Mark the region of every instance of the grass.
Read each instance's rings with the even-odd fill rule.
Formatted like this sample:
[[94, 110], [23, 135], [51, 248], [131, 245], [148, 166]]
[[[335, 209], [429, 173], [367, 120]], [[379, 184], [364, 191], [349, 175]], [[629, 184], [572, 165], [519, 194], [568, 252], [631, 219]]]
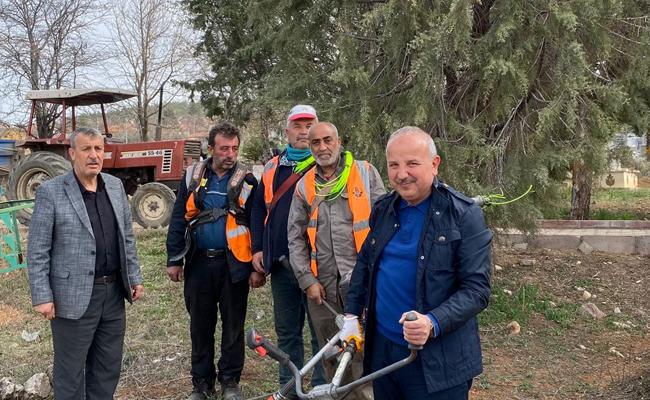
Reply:
[[575, 285], [576, 287], [589, 288], [594, 286], [594, 282], [592, 279], [586, 278], [580, 278], [575, 280]]
[[645, 217], [640, 217], [637, 213], [630, 211], [613, 211], [605, 209], [598, 209], [592, 212], [590, 216], [592, 220], [635, 220], [642, 219]]
[[638, 188], [636, 189], [600, 189], [596, 191], [594, 197], [596, 201], [626, 202], [632, 202], [638, 200], [642, 200], [650, 198], [650, 188]]
[[[590, 219], [595, 220], [635, 220], [650, 219], [650, 188], [624, 189], [617, 189], [602, 188], [596, 189], [592, 192], [592, 202]], [[571, 194], [570, 187], [562, 192], [561, 199], [556, 203], [543, 210], [543, 217], [549, 219], [568, 219], [570, 214]]]
[[[622, 330], [613, 322], [625, 322], [630, 316], [612, 316], [600, 321], [578, 317], [578, 304], [558, 300], [548, 287], [525, 282], [516, 275], [499, 274], [494, 277], [492, 295], [489, 307], [479, 315], [483, 339], [486, 373], [477, 379], [477, 387], [489, 393], [496, 393], [511, 385], [517, 390], [532, 395], [539, 390], [533, 378], [521, 375], [528, 365], [532, 368], [549, 358], [561, 359], [576, 346], [571, 337], [611, 332], [641, 335], [643, 321], [633, 321], [636, 327]], [[183, 285], [168, 281], [165, 271], [165, 232], [161, 230], [137, 232], [138, 252], [145, 281], [146, 294], [142, 300], [127, 308], [127, 330], [118, 399], [185, 399], [191, 389], [189, 322], [183, 299]], [[35, 373], [44, 372], [51, 374], [52, 351], [49, 324], [31, 311], [26, 270], [20, 270], [0, 275], [0, 377], [7, 376], [14, 377], [14, 382], [22, 383]], [[277, 390], [278, 363], [266, 358], [262, 359], [255, 353], [247, 349], [242, 384], [245, 399]], [[249, 298], [246, 329], [254, 326], [275, 342], [270, 282], [265, 287], [251, 291]], [[568, 286], [592, 287], [597, 285], [595, 279], [575, 278], [566, 280]], [[504, 328], [511, 320], [516, 320], [522, 325], [522, 334], [515, 336], [507, 335]], [[34, 342], [25, 342], [20, 336], [23, 329], [29, 332], [40, 331], [40, 338]], [[522, 359], [529, 364], [506, 373], [501, 369], [504, 364], [517, 365]], [[599, 346], [589, 345], [599, 352], [606, 354], [610, 345], [604, 341]], [[512, 295], [504, 294], [504, 289], [512, 290]]]
[[493, 286], [492, 295], [489, 307], [479, 315], [480, 324], [485, 327], [496, 326], [501, 326], [515, 320], [522, 326], [528, 323], [533, 313], [537, 313], [543, 316], [546, 320], [551, 321], [557, 324], [559, 328], [569, 328], [575, 319], [576, 311], [578, 306], [570, 303], [551, 305], [550, 300], [542, 296], [539, 292], [539, 288], [535, 285], [525, 284], [520, 287], [510, 295], [504, 293], [505, 287], [502, 283], [495, 283]]
[[[189, 320], [184, 304], [182, 284], [174, 283], [167, 278], [165, 270], [165, 231], [160, 230], [138, 231], [137, 238], [138, 253], [145, 284], [145, 295], [142, 300], [127, 306], [127, 327], [120, 384], [118, 388], [118, 398], [129, 399], [185, 399], [191, 390]], [[13, 315], [12, 320], [0, 321], [0, 377], [8, 376], [18, 383], [23, 383], [34, 373], [45, 372], [51, 375], [52, 350], [50, 325], [32, 311], [26, 269], [0, 275], [0, 316]], [[246, 362], [242, 378], [242, 387], [245, 397], [251, 397], [277, 390], [278, 363], [267, 357], [263, 359], [247, 348], [246, 353]], [[245, 330], [256, 327], [275, 343], [270, 282], [266, 286], [250, 291]], [[20, 337], [23, 329], [29, 332], [39, 331], [39, 339], [34, 342], [26, 342]], [[222, 331], [219, 325], [216, 332]]]

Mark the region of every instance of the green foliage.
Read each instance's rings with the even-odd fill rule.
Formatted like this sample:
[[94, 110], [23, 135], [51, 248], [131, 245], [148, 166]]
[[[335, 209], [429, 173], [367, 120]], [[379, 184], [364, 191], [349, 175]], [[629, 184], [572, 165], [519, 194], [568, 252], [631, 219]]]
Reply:
[[241, 153], [243, 157], [247, 160], [251, 162], [260, 162], [263, 160], [265, 153], [265, 144], [263, 138], [259, 135], [248, 135], [242, 142]]
[[300, 2], [291, 0], [231, 1], [184, 0], [198, 29], [205, 33], [197, 52], [208, 59], [212, 74], [185, 85], [201, 94], [201, 100], [211, 115], [225, 116], [247, 123], [254, 115], [265, 121], [278, 121], [291, 105], [302, 101], [316, 105], [321, 119], [336, 123], [347, 147], [358, 157], [369, 159], [384, 173], [384, 147], [390, 133], [404, 125], [418, 125], [433, 135], [443, 159], [440, 175], [449, 183], [472, 195], [503, 190], [507, 196], [515, 195], [532, 184], [536, 193], [524, 202], [488, 212], [491, 219], [503, 226], [530, 226], [545, 205], [558, 199], [551, 195], [575, 165], [585, 165], [584, 172], [592, 177], [606, 168], [606, 144], [625, 123], [638, 132], [646, 132], [650, 125], [650, 60], [646, 56], [650, 46], [650, 4], [646, 1], [605, 0], [594, 2], [586, 0], [529, 2], [520, 0], [493, 1], [447, 0], [432, 2], [407, 2], [396, 0], [381, 2], [322, 1]]
[[[602, 188], [595, 191], [592, 197], [592, 212], [591, 219], [596, 220], [645, 220], [650, 218], [650, 189], [646, 188], [630, 189], [618, 189]], [[566, 205], [571, 195], [569, 188], [563, 188], [553, 193], [553, 197], [557, 199], [555, 202], [547, 204], [543, 207], [542, 212], [543, 217], [549, 219], [568, 219], [569, 215], [569, 210]]]
[[576, 315], [577, 305], [569, 303], [560, 304], [552, 306], [548, 299], [544, 298], [539, 292], [539, 288], [535, 285], [525, 284], [520, 287], [511, 295], [504, 293], [505, 287], [499, 284], [495, 284], [493, 288], [489, 307], [479, 315], [480, 323], [485, 326], [502, 325], [506, 324], [513, 320], [519, 322], [522, 326], [528, 323], [533, 313], [538, 313], [544, 316], [546, 320], [556, 323], [559, 327], [564, 329], [570, 327], [574, 320]]
[[498, 285], [494, 285], [489, 307], [484, 312], [480, 314], [480, 323], [488, 326], [498, 324], [506, 324], [514, 320], [523, 325], [527, 323], [536, 306], [539, 290], [537, 286], [531, 285], [522, 285], [516, 292], [511, 295], [507, 295], [504, 291], [505, 287]]
[[627, 146], [625, 142], [620, 142], [622, 143], [617, 143], [608, 150], [607, 156], [609, 161], [615, 161], [619, 162], [622, 167], [627, 168], [634, 168], [635, 164], [634, 153], [631, 148]]

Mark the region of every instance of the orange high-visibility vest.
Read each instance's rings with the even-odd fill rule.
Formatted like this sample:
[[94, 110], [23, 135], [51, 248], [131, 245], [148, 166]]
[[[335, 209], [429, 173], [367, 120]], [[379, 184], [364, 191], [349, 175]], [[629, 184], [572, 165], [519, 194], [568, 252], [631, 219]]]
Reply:
[[[252, 261], [251, 236], [249, 228], [243, 225], [238, 225], [234, 214], [231, 210], [227, 215], [226, 224], [226, 237], [228, 246], [231, 251], [237, 260], [244, 262], [248, 262]], [[244, 208], [247, 200], [251, 194], [253, 187], [244, 181], [238, 198], [238, 202], [241, 208]]]
[[[352, 165], [346, 186], [348, 197], [348, 202], [353, 218], [352, 232], [357, 253], [359, 253], [364, 242], [369, 232], [369, 219], [371, 210], [370, 185], [369, 177], [370, 165], [368, 162], [355, 160]], [[310, 209], [316, 197], [316, 174], [315, 167], [305, 174], [296, 187], [296, 193], [306, 201]], [[308, 223], [307, 232], [308, 237], [311, 248], [310, 261], [311, 270], [314, 276], [318, 276], [316, 241], [316, 237], [318, 222], [318, 206], [312, 212]]]
[[[238, 225], [235, 216], [235, 210], [229, 207], [226, 219], [226, 239], [228, 248], [236, 259], [242, 262], [248, 262], [252, 261], [251, 237], [249, 228], [243, 225]], [[191, 190], [186, 201], [186, 207], [185, 220], [189, 221], [196, 217], [201, 211], [196, 205], [195, 198], [200, 190], [205, 187], [207, 180], [204, 184], [206, 165], [207, 160], [190, 166], [186, 173], [186, 179], [188, 190]], [[252, 186], [244, 181], [237, 197], [237, 204], [243, 209], [252, 191]], [[236, 168], [229, 180], [227, 186], [229, 191], [234, 189], [244, 178], [241, 174], [245, 175], [248, 171], [244, 169]]]
[[269, 216], [270, 208], [273, 198], [273, 188], [275, 173], [279, 164], [279, 156], [275, 156], [265, 164], [262, 176], [262, 181], [264, 185], [264, 199], [266, 207], [267, 213], [265, 219], [265, 226]]
[[[280, 155], [274, 157], [265, 164], [262, 176], [262, 181], [264, 185], [264, 198], [266, 209], [265, 226], [271, 211], [271, 207], [273, 203], [273, 200], [276, 195], [274, 191], [274, 181], [276, 172], [280, 162]], [[312, 155], [306, 159], [299, 162], [293, 169], [293, 175], [298, 174], [303, 174], [307, 171], [315, 166], [315, 162]], [[281, 189], [286, 182], [285, 180], [277, 189]], [[278, 195], [283, 196], [286, 191]], [[293, 176], [286, 179], [293, 179]]]

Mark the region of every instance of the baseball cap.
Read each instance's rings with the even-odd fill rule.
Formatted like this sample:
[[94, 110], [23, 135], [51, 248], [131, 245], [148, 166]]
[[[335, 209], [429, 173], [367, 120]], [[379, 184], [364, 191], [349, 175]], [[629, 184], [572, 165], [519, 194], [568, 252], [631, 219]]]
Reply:
[[295, 105], [290, 111], [287, 118], [288, 121], [291, 121], [299, 119], [316, 119], [317, 117], [316, 110], [310, 105]]

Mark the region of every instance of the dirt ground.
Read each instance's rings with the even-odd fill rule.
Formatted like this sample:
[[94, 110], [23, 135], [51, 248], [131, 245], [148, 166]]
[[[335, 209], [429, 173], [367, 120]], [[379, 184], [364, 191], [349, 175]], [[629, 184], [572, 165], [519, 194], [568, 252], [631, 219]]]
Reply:
[[[539, 288], [528, 322], [521, 324], [521, 334], [509, 335], [503, 323], [482, 327], [485, 373], [475, 381], [472, 400], [493, 399], [650, 399], [650, 303], [649, 282], [650, 258], [596, 253], [586, 255], [576, 252], [548, 250], [519, 251], [506, 247], [496, 247], [494, 261], [503, 269], [493, 274], [493, 296], [508, 296], [503, 290], [516, 292], [517, 288], [528, 287]], [[607, 315], [601, 320], [580, 314], [580, 307], [588, 301], [594, 304]], [[586, 290], [593, 296], [587, 300], [582, 296]]]
[[[650, 301], [649, 284], [650, 258], [597, 253], [586, 255], [574, 251], [520, 250], [498, 245], [494, 247], [493, 294], [489, 308], [480, 315], [480, 321], [485, 370], [474, 382], [471, 400], [554, 399], [606, 399], [637, 400], [650, 399]], [[163, 261], [164, 232], [139, 234], [138, 239], [147, 293], [141, 303], [127, 308], [127, 331], [122, 376], [118, 390], [118, 399], [185, 399], [191, 388], [189, 372], [189, 341], [187, 319], [182, 300], [182, 287], [169, 282], [164, 275]], [[31, 312], [26, 275], [24, 270], [0, 275], [0, 376], [12, 376], [20, 383], [36, 372], [51, 372], [51, 338], [48, 325]], [[259, 396], [276, 388], [277, 364], [248, 350], [242, 382], [246, 399]], [[256, 326], [274, 338], [269, 284], [251, 292], [246, 327]], [[591, 302], [607, 315], [599, 320], [580, 313], [581, 305]], [[23, 330], [27, 332], [40, 331], [39, 340], [27, 343], [21, 336]], [[521, 326], [520, 334], [510, 334], [507, 325], [515, 319]], [[586, 300], [585, 290], [592, 295]]]

